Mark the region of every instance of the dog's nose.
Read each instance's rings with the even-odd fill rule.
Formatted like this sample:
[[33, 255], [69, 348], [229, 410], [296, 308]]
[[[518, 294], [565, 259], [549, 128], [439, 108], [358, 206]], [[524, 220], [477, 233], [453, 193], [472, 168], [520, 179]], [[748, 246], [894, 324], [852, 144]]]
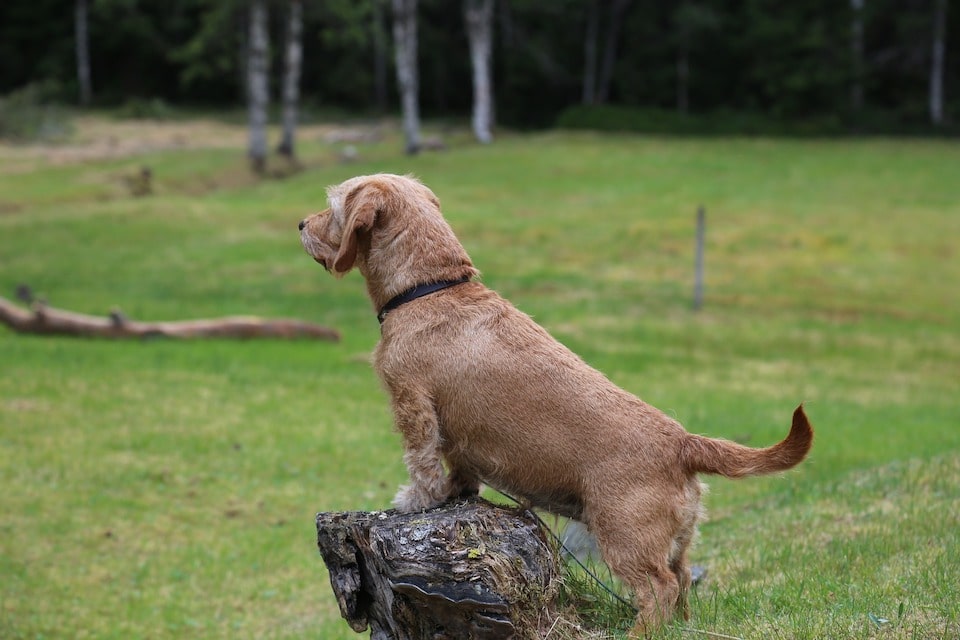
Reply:
[[303, 230], [306, 225], [306, 220], [301, 220], [298, 225], [298, 229], [301, 231]]

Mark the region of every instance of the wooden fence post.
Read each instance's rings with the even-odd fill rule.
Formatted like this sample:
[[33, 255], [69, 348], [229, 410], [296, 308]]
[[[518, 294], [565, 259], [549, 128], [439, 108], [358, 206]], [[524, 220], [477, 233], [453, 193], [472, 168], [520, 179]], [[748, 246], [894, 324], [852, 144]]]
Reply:
[[705, 231], [706, 224], [705, 219], [705, 208], [701, 205], [697, 209], [696, 228], [695, 272], [694, 297], [693, 306], [694, 312], [701, 309], [703, 302], [704, 272], [704, 253]]

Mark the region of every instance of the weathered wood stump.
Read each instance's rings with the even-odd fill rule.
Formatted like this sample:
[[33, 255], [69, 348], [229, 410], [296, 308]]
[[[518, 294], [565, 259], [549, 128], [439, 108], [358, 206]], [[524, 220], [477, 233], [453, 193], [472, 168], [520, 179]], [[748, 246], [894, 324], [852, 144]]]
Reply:
[[559, 584], [559, 561], [556, 551], [536, 517], [528, 511], [500, 507], [479, 498], [463, 502], [450, 503], [424, 512], [403, 514], [395, 511], [320, 513], [317, 517], [318, 545], [329, 572], [331, 584], [343, 617], [358, 634], [369, 627], [372, 640], [419, 640], [528, 638], [538, 636], [537, 629], [549, 624]]

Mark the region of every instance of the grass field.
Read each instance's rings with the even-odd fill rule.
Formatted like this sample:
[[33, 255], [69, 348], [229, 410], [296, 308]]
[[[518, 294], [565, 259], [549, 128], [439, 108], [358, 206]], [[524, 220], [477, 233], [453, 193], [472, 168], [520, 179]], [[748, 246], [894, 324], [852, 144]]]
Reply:
[[[788, 141], [762, 139], [679, 139], [551, 133], [509, 136], [483, 148], [454, 132], [448, 151], [405, 158], [391, 129], [383, 142], [358, 143], [359, 161], [343, 165], [321, 129], [302, 132], [304, 171], [283, 179], [255, 181], [245, 172], [243, 130], [206, 122], [183, 131], [114, 125], [95, 119], [80, 122], [76, 146], [53, 149], [0, 146], [0, 296], [27, 282], [54, 306], [102, 315], [116, 306], [135, 319], [158, 320], [241, 314], [300, 317], [339, 328], [343, 342], [118, 342], [22, 336], [0, 328], [0, 638], [352, 638], [337, 611], [315, 543], [316, 511], [383, 508], [405, 475], [385, 396], [367, 362], [379, 329], [357, 273], [337, 282], [314, 264], [299, 246], [296, 221], [323, 205], [325, 186], [361, 172], [414, 172], [434, 189], [487, 284], [504, 294], [614, 381], [680, 419], [692, 431], [765, 446], [786, 434], [792, 409], [803, 401], [818, 434], [811, 460], [784, 477], [710, 482], [709, 513], [694, 560], [709, 572], [693, 597], [693, 619], [666, 629], [667, 638], [864, 638], [960, 638], [960, 161], [956, 143], [902, 140]], [[691, 312], [694, 214], [702, 203], [708, 219], [706, 308]], [[145, 164], [154, 170], [154, 195], [131, 197], [123, 179]]]

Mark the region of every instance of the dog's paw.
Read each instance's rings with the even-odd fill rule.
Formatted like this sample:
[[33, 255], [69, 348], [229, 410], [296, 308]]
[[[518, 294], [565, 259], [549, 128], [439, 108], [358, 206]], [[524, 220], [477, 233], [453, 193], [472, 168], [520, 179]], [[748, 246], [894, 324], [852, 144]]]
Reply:
[[442, 503], [444, 501], [431, 497], [429, 493], [416, 485], [403, 485], [399, 490], [394, 498], [392, 503], [395, 508], [402, 512], [414, 512], [424, 510]]

